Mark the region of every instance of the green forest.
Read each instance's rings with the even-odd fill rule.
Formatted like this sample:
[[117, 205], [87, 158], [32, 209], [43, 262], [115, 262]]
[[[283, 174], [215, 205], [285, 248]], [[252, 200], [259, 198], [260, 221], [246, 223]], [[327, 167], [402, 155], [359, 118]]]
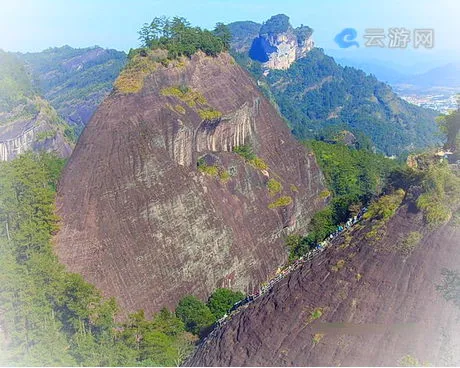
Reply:
[[41, 52], [16, 54], [17, 58], [27, 65], [31, 71], [33, 84], [40, 94], [44, 96], [65, 120], [75, 127], [78, 136], [94, 111], [106, 95], [112, 90], [114, 81], [125, 64], [127, 56], [125, 52], [113, 50], [104, 50], [99, 47], [78, 49], [67, 46], [56, 48], [50, 48]]
[[391, 208], [392, 202], [388, 199], [399, 197], [399, 192], [404, 193], [415, 187], [420, 192], [414, 197], [402, 197], [414, 201], [416, 208], [423, 213], [426, 225], [431, 229], [439, 226], [453, 219], [458, 222], [460, 217], [458, 206], [460, 202], [460, 178], [449, 166], [447, 160], [440, 159], [431, 152], [410, 156], [413, 168], [402, 162], [387, 158], [382, 155], [373, 153], [365, 149], [358, 149], [339, 143], [330, 143], [319, 141], [310, 141], [305, 144], [312, 149], [324, 175], [329, 189], [323, 196], [329, 197], [329, 203], [324, 209], [317, 212], [310, 221], [308, 232], [305, 236], [293, 235], [286, 238], [286, 245], [289, 249], [291, 261], [303, 255], [336, 230], [338, 225], [343, 223], [350, 217], [356, 215], [363, 206], [370, 206], [366, 218], [374, 218], [378, 219], [381, 214], [393, 213], [402, 201], [401, 197], [395, 207]]
[[322, 210], [317, 212], [312, 219], [306, 236], [295, 235], [288, 237], [287, 243], [290, 253], [290, 259], [295, 259], [307, 252], [319, 242], [337, 229], [337, 225], [344, 222], [351, 216], [356, 215], [361, 208], [379, 195], [387, 184], [390, 173], [403, 166], [400, 162], [387, 158], [380, 154], [374, 153], [366, 149], [357, 149], [341, 143], [329, 143], [322, 141], [310, 141], [305, 144], [312, 149], [324, 175], [329, 189], [323, 196], [330, 197], [328, 205]]
[[40, 132], [37, 136], [38, 141], [54, 136], [57, 131], [61, 131], [70, 142], [75, 142], [76, 138], [74, 127], [66, 123], [57, 113], [48, 102], [38, 94], [39, 90], [33, 82], [33, 78], [32, 74], [26, 66], [16, 55], [0, 50], [0, 126], [12, 124], [27, 120], [31, 120], [37, 117], [43, 122], [49, 123], [53, 127], [49, 130]]
[[437, 113], [408, 103], [399, 98], [387, 84], [378, 81], [373, 75], [367, 75], [363, 71], [350, 67], [343, 67], [336, 63], [333, 58], [325, 55], [322, 49], [314, 48], [303, 58], [299, 59], [286, 70], [272, 70], [264, 77], [261, 64], [253, 60], [245, 53], [232, 52], [237, 62], [248, 70], [258, 81], [265, 94], [276, 104], [287, 121], [293, 133], [300, 140], [320, 138], [330, 130], [346, 129], [356, 135], [363, 134], [369, 138], [372, 145], [380, 152], [389, 156], [406, 154], [417, 149], [422, 149], [441, 143], [435, 119]]
[[[35, 91], [30, 76], [25, 67], [15, 56], [0, 49], [0, 113], [10, 113], [15, 108], [22, 104], [28, 104], [31, 97], [34, 97]], [[33, 105], [27, 108], [33, 108]]]
[[168, 52], [168, 57], [172, 59], [182, 56], [189, 57], [199, 50], [209, 55], [214, 56], [223, 51], [227, 50], [230, 44], [231, 36], [229, 29], [222, 23], [218, 23], [213, 31], [206, 30], [199, 27], [192, 27], [189, 21], [184, 18], [175, 16], [171, 19], [163, 16], [164, 17], [155, 17], [150, 24], [146, 23], [138, 33], [141, 46], [151, 49], [166, 49]]

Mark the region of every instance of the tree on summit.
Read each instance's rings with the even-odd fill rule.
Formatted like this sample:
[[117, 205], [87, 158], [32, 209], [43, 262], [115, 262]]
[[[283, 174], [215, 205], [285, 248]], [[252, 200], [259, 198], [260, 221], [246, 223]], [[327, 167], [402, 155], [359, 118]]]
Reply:
[[220, 23], [217, 23], [214, 30], [213, 29], [213, 34], [221, 39], [224, 45], [225, 49], [229, 49], [232, 36], [229, 28], [224, 23], [218, 22]]
[[193, 27], [188, 20], [182, 17], [173, 17], [172, 19], [164, 17], [155, 17], [150, 24], [145, 23], [138, 33], [140, 42], [142, 47], [153, 49], [166, 49], [168, 52], [168, 57], [172, 59], [182, 56], [189, 57], [199, 50], [211, 56], [215, 56], [221, 52], [226, 50], [230, 47], [231, 34], [227, 27], [222, 23], [218, 23], [212, 32], [208, 30], [197, 27]]
[[458, 106], [457, 110], [452, 111], [448, 114], [440, 116], [437, 121], [440, 128], [442, 132], [446, 134], [447, 140], [445, 144], [445, 148], [450, 150], [455, 151], [460, 148], [460, 138], [459, 134], [460, 130], [460, 94], [457, 97], [457, 102]]

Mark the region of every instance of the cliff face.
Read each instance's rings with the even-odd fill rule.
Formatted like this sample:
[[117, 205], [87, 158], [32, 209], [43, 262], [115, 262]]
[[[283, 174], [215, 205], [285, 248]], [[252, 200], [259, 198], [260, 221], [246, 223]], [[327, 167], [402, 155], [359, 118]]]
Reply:
[[293, 31], [281, 34], [271, 35], [268, 37], [261, 36], [268, 41], [269, 45], [277, 49], [276, 50], [268, 54], [268, 61], [264, 62], [263, 66], [269, 69], [280, 69], [284, 70], [289, 68], [296, 60], [305, 56], [314, 46], [314, 41], [310, 38], [302, 44], [299, 43]]
[[[413, 203], [403, 206], [388, 224], [386, 235], [380, 240], [366, 238], [369, 226], [353, 230], [352, 234], [340, 237], [333, 246], [319, 255], [311, 264], [307, 264], [276, 285], [268, 294], [258, 299], [220, 329], [215, 336], [202, 345], [187, 363], [193, 366], [396, 366], [405, 363], [413, 366], [415, 358], [421, 363], [439, 366], [451, 365], [458, 366], [460, 362], [460, 309], [451, 301], [447, 301], [436, 287], [443, 283], [443, 268], [458, 271], [460, 228], [452, 223], [432, 232], [428, 231], [420, 213], [413, 212]], [[409, 252], [398, 245], [413, 232], [423, 234], [422, 240]]]
[[311, 37], [313, 30], [306, 26], [302, 26], [295, 29], [289, 24], [289, 17], [281, 14], [272, 17], [267, 22], [263, 24], [259, 32], [259, 36], [253, 40], [249, 54], [252, 59], [262, 62], [263, 67], [269, 69], [287, 69], [298, 59], [304, 57], [314, 47], [314, 43]]
[[21, 61], [11, 54], [0, 50], [0, 161], [10, 160], [22, 153], [29, 150], [37, 150], [56, 151], [60, 156], [68, 157], [71, 152], [71, 145], [64, 135], [65, 129], [68, 128], [49, 103], [38, 95], [32, 84], [31, 76]]
[[[116, 90], [102, 104], [83, 133], [63, 174], [58, 194], [58, 213], [62, 219], [62, 228], [56, 239], [56, 250], [60, 259], [72, 271], [78, 272], [108, 295], [115, 296], [126, 313], [142, 308], [149, 314], [164, 306], [173, 307], [182, 296], [191, 293], [205, 298], [214, 288], [222, 286], [249, 291], [286, 259], [283, 235], [295, 229], [305, 228], [311, 215], [325, 204], [317, 197], [323, 188], [323, 179], [313, 156], [293, 139], [283, 121], [244, 71], [225, 53], [214, 59], [197, 53], [190, 59], [164, 68], [159, 62], [142, 82], [143, 88], [137, 93], [124, 94]], [[248, 162], [233, 151], [235, 146], [251, 145], [257, 157]], [[278, 193], [269, 192], [267, 185], [269, 179], [276, 179], [283, 187]], [[139, 57], [138, 61], [148, 65], [148, 59]], [[128, 73], [120, 76], [117, 87]]]
[[[7, 114], [0, 116], [0, 161], [5, 161], [13, 159], [18, 155], [30, 150], [55, 152], [62, 157], [69, 157], [72, 150], [72, 146], [66, 138], [63, 132], [64, 128], [59, 119], [47, 102], [37, 97], [36, 98], [38, 111], [32, 116], [21, 116], [10, 119], [5, 118]], [[1, 117], [4, 117], [7, 122], [2, 126]]]

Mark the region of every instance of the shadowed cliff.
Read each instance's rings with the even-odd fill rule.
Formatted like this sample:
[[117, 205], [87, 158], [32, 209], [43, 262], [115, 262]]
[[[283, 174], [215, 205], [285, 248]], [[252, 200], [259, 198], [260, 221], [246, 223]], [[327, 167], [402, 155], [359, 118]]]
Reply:
[[[312, 154], [294, 140], [285, 124], [276, 111], [261, 94], [247, 73], [241, 69], [227, 53], [213, 58], [198, 52], [189, 59], [167, 63], [158, 63], [158, 55], [136, 55], [115, 83], [116, 89], [101, 105], [83, 133], [64, 172], [60, 185], [57, 204], [63, 227], [56, 238], [56, 249], [60, 260], [72, 271], [80, 273], [108, 296], [115, 296], [126, 313], [142, 308], [151, 313], [165, 306], [173, 307], [182, 296], [191, 293], [205, 298], [214, 288], [224, 286], [248, 292], [288, 258], [282, 236], [296, 229], [305, 229], [312, 214], [325, 204], [318, 196], [323, 189], [323, 179]], [[244, 158], [233, 150], [241, 146], [252, 147], [254, 155]], [[269, 179], [276, 183], [276, 190], [270, 189]]]

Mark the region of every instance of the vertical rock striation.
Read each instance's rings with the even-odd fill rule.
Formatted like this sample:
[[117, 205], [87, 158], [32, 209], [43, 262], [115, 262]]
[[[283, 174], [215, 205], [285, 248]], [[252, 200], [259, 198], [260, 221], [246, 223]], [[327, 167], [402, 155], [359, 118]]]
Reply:
[[[184, 294], [194, 294], [205, 299], [215, 287], [225, 286], [244, 291], [251, 290], [287, 258], [283, 235], [296, 230], [304, 230], [312, 214], [325, 204], [318, 196], [324, 187], [322, 175], [312, 154], [294, 140], [284, 122], [268, 101], [263, 97], [250, 77], [226, 53], [214, 58], [199, 53], [175, 66], [157, 66], [156, 70], [145, 78], [142, 91], [126, 95], [115, 90], [101, 105], [83, 133], [63, 174], [58, 194], [58, 213], [62, 220], [62, 227], [56, 238], [56, 251], [61, 261], [72, 271], [80, 273], [108, 296], [115, 296], [126, 313], [142, 308], [149, 314], [165, 306], [173, 307]], [[272, 209], [267, 206], [278, 198], [270, 196], [266, 186], [269, 177], [275, 178], [284, 186], [281, 195], [292, 197], [292, 204]], [[233, 151], [235, 147], [248, 143], [265, 166], [246, 161]], [[200, 159], [215, 167], [214, 174], [207, 174], [196, 169]]]

